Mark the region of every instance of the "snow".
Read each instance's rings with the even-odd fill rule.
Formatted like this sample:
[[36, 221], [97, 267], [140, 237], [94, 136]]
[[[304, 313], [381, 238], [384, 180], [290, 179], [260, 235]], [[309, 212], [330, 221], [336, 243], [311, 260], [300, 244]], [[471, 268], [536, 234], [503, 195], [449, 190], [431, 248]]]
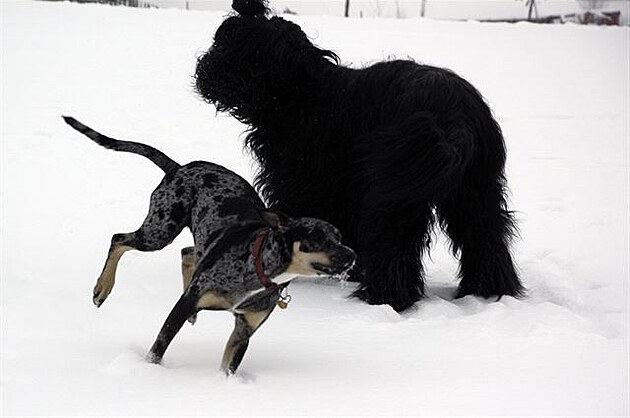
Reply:
[[288, 287], [293, 299], [287, 310], [277, 310], [254, 337], [237, 375], [227, 380], [217, 369], [233, 323], [231, 314], [203, 312], [195, 326], [186, 324], [167, 352], [161, 367], [142, 360], [181, 290], [179, 249], [192, 241], [187, 233], [158, 253], [129, 252], [121, 259], [115, 291], [99, 310], [91, 304], [91, 290], [102, 267], [112, 233], [134, 231], [146, 213], [149, 195], [162, 176], [158, 168], [142, 158], [104, 150], [66, 126], [59, 115], [68, 114], [111, 136], [150, 143], [181, 163], [201, 158], [219, 163], [251, 179], [256, 168], [242, 146], [244, 126], [199, 100], [191, 90], [195, 59], [207, 47], [223, 13], [148, 9], [24, 1], [2, 1], [1, 212], [1, 416], [199, 416], [303, 415], [476, 416], [486, 415], [623, 416], [629, 414], [628, 352], [629, 176], [629, 28], [425, 21], [292, 16], [318, 45], [337, 51], [344, 61], [357, 67], [390, 57], [410, 58], [451, 68], [474, 83], [487, 98], [505, 132], [509, 154], [508, 177], [522, 235], [514, 251], [529, 296], [522, 299], [485, 300], [472, 297], [454, 300], [456, 263], [440, 235], [427, 263], [429, 297], [401, 316], [386, 306], [369, 306], [347, 297], [354, 285], [326, 279], [297, 279]]

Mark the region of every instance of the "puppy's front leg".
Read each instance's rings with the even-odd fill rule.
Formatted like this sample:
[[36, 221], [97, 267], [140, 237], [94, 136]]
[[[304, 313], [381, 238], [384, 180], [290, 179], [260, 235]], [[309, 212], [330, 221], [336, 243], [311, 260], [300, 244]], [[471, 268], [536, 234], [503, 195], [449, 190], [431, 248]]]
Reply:
[[187, 318], [197, 313], [200, 309], [196, 306], [198, 299], [197, 295], [190, 291], [186, 291], [177, 302], [167, 318], [158, 335], [147, 356], [147, 360], [153, 363], [160, 363], [161, 360], [169, 344], [182, 327]]
[[267, 310], [258, 312], [247, 312], [243, 314], [235, 314], [235, 327], [226, 346], [223, 357], [221, 368], [227, 375], [234, 374], [241, 362], [247, 349], [250, 338], [258, 328], [262, 325], [272, 312], [275, 304]]

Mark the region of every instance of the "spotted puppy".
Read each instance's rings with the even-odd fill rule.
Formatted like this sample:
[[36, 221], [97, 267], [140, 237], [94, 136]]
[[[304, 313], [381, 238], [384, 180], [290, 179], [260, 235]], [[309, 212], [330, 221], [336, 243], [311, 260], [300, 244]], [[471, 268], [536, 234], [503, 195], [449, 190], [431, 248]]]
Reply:
[[144, 144], [117, 140], [104, 136], [70, 117], [63, 118], [72, 127], [106, 148], [139, 154], [148, 158], [167, 174], [151, 195], [149, 213], [138, 231], [113, 235], [106, 263], [93, 291], [93, 302], [100, 307], [113, 288], [118, 260], [127, 250], [153, 251], [165, 248], [186, 226], [192, 230], [195, 246], [182, 249], [183, 294], [168, 316], [147, 357], [151, 362], [159, 363], [170, 343], [187, 319], [194, 323], [195, 314], [201, 310], [229, 310], [236, 318], [235, 327], [225, 349], [221, 367], [227, 374], [233, 374], [241, 362], [251, 336], [270, 315], [277, 303], [282, 303], [281, 292], [295, 276], [303, 276], [340, 274], [348, 270], [354, 262], [355, 256], [351, 250], [340, 243], [340, 235], [337, 229], [326, 222], [311, 218], [291, 218], [267, 209], [253, 188], [242, 178], [221, 166], [207, 162], [198, 161], [181, 166], [161, 152]]

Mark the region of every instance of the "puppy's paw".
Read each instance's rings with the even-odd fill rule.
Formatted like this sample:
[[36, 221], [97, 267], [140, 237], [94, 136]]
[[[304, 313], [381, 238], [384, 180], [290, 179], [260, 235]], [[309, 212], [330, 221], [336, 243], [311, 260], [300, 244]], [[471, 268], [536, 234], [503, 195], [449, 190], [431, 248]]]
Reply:
[[145, 356], [145, 360], [150, 363], [156, 364], [160, 364], [162, 360], [162, 357], [150, 351]]
[[187, 321], [192, 325], [196, 325], [195, 324], [197, 320], [197, 314], [194, 314], [189, 317], [188, 317]]
[[113, 280], [108, 280], [100, 277], [97, 282], [93, 290], [93, 294], [92, 299], [93, 303], [99, 308], [106, 299], [110, 293], [112, 289], [114, 284]]

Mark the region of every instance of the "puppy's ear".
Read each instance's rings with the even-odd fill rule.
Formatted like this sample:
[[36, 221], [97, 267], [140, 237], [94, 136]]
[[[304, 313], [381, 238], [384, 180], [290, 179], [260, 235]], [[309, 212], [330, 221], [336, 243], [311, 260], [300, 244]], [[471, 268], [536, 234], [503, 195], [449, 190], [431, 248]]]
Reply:
[[267, 14], [269, 10], [267, 6], [267, 0], [233, 0], [232, 5], [232, 9], [239, 13], [242, 16], [263, 16]]
[[279, 229], [283, 228], [287, 226], [290, 220], [288, 216], [280, 212], [267, 209], [259, 211], [261, 217], [265, 222], [269, 226], [274, 229]]

